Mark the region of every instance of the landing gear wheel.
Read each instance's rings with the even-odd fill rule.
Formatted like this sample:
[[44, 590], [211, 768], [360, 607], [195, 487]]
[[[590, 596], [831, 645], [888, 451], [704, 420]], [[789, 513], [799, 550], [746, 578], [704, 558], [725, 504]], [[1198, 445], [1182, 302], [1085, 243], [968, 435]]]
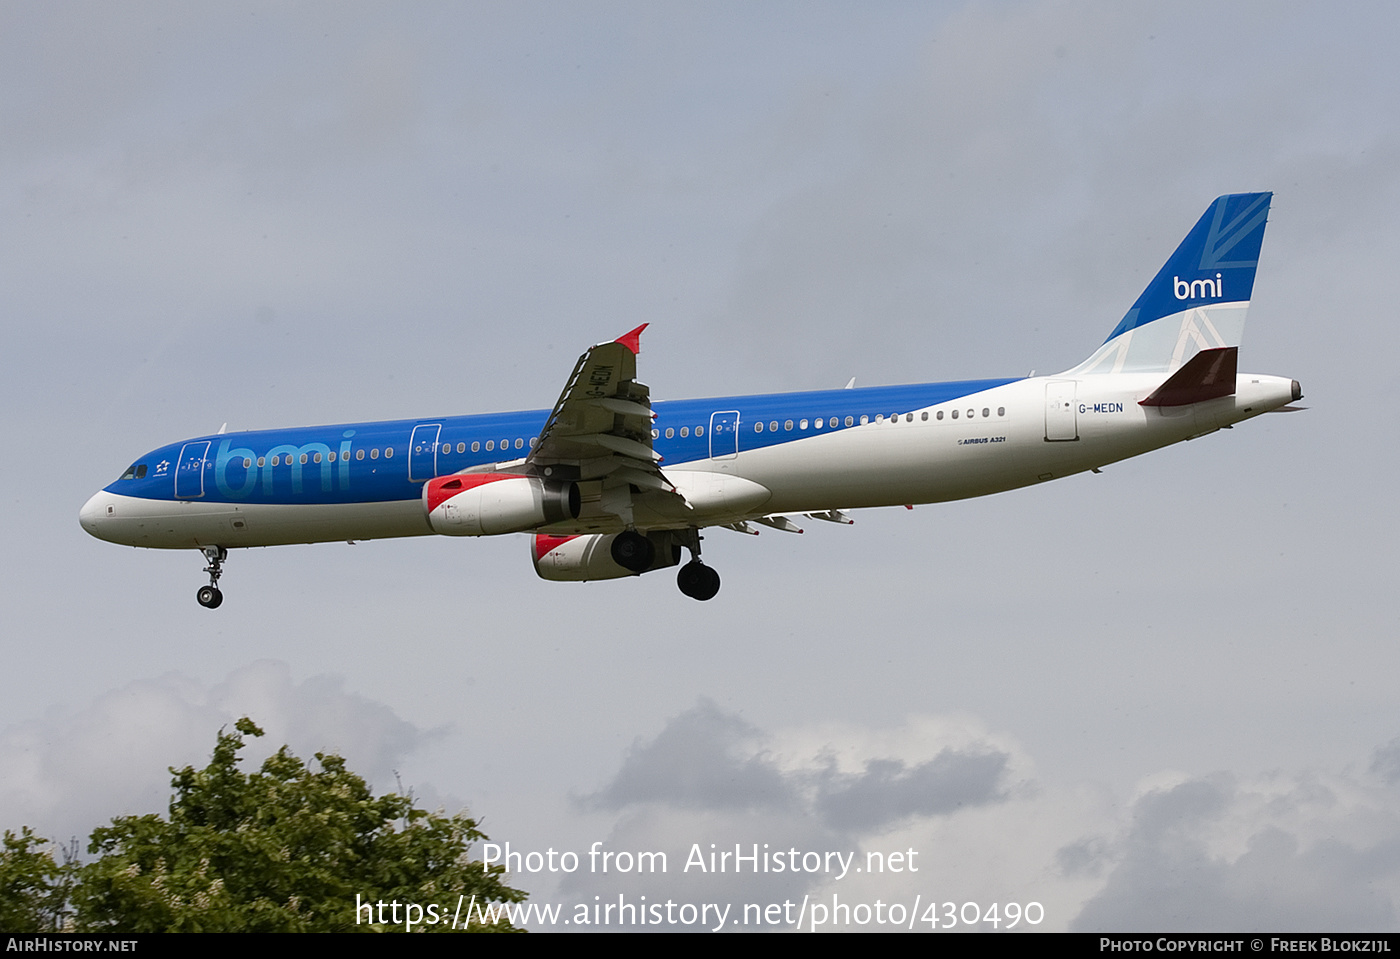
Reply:
[[210, 577], [209, 585], [201, 588], [197, 591], [197, 601], [206, 608], [214, 609], [221, 605], [224, 597], [217, 585], [222, 573], [222, 563], [227, 557], [227, 549], [220, 546], [210, 546], [202, 548], [202, 552], [208, 563], [204, 570]]
[[682, 594], [700, 601], [706, 601], [712, 598], [718, 593], [720, 586], [720, 577], [716, 571], [697, 560], [693, 560], [681, 567], [677, 577], [677, 584]]
[[634, 573], [642, 573], [651, 567], [655, 558], [655, 547], [647, 537], [633, 530], [627, 530], [617, 535], [611, 544], [610, 551], [612, 559], [620, 566]]

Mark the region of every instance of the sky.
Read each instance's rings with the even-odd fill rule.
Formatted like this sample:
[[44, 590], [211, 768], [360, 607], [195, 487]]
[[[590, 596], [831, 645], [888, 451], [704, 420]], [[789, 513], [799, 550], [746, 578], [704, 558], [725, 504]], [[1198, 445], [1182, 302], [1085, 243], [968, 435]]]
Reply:
[[[725, 930], [792, 929], [794, 922], [736, 924], [745, 904], [898, 905], [926, 931], [948, 901], [989, 932], [1014, 904], [1023, 930], [1394, 931], [1400, 924], [1400, 710], [1396, 707], [1394, 431], [1379, 422], [1397, 383], [1392, 264], [1400, 260], [1400, 64], [1392, 54], [1400, 13], [1384, 3], [568, 3], [0, 3], [0, 392], [12, 468], [2, 473], [0, 827], [82, 838], [114, 816], [165, 810], [170, 767], [207, 761], [219, 729], [245, 713], [269, 731], [254, 749], [340, 752], [380, 790], [409, 789], [431, 808], [466, 809], [501, 848], [579, 855], [575, 871], [512, 869], [535, 903], [731, 903]], [[1240, 369], [1299, 379], [1307, 412], [1272, 415], [1090, 474], [972, 501], [855, 514], [855, 526], [705, 537], [724, 589], [704, 605], [682, 597], [668, 573], [594, 584], [543, 583], [530, 568], [527, 537], [404, 540], [246, 550], [229, 557], [216, 613], [194, 603], [204, 561], [193, 553], [125, 549], [89, 538], [76, 522], [82, 502], [150, 448], [214, 431], [548, 407], [583, 349], [646, 322], [638, 375], [660, 399], [1056, 372], [1091, 354], [1216, 195], [1274, 191]], [[795, 851], [795, 871], [699, 870], [712, 850]], [[667, 853], [666, 873], [592, 869], [591, 850]], [[822, 928], [895, 928], [831, 908]]]

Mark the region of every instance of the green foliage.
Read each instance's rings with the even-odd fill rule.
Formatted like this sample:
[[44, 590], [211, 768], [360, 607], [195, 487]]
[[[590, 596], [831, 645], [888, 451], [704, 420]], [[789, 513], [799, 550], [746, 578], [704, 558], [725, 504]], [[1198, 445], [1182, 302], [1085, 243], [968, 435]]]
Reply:
[[[77, 929], [88, 931], [387, 931], [395, 927], [370, 925], [372, 914], [356, 911], [356, 904], [383, 901], [438, 906], [450, 917], [458, 896], [475, 897], [478, 904], [522, 901], [526, 894], [503, 884], [501, 867], [490, 869], [465, 857], [470, 843], [485, 838], [470, 817], [429, 813], [415, 807], [411, 798], [390, 794], [375, 798], [362, 778], [347, 770], [343, 758], [317, 753], [317, 771], [282, 748], [251, 775], [238, 768], [244, 737], [264, 734], [246, 717], [236, 724], [236, 732], [220, 734], [211, 762], [203, 769], [172, 769], [174, 791], [167, 819], [154, 815], [120, 818], [93, 832], [88, 850], [99, 858], [73, 870], [76, 878], [70, 893]], [[36, 848], [42, 841], [27, 831], [17, 840], [7, 832], [0, 881], [12, 873], [26, 890], [54, 889], [62, 869]], [[481, 931], [517, 931], [504, 921]]]
[[66, 866], [58, 864], [49, 850], [38, 848], [49, 844], [49, 840], [35, 836], [29, 827], [24, 827], [19, 837], [9, 830], [4, 831], [3, 846], [0, 850], [0, 930], [20, 932], [41, 932], [58, 931], [62, 928], [68, 887]]

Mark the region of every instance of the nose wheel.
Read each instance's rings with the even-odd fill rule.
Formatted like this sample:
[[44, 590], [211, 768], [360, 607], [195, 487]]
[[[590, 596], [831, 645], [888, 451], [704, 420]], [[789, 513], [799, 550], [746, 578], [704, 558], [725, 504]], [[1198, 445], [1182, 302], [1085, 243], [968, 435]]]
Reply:
[[222, 563], [227, 557], [227, 550], [222, 547], [205, 547], [202, 551], [208, 563], [204, 570], [210, 577], [209, 585], [200, 588], [197, 592], [197, 600], [201, 606], [212, 609], [219, 607], [223, 600], [223, 595], [217, 584], [222, 572]]

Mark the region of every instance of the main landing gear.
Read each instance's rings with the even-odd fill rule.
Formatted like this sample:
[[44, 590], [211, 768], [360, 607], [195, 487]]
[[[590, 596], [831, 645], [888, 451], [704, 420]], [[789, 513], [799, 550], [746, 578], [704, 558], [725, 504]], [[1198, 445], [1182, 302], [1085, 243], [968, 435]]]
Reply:
[[203, 606], [211, 609], [219, 607], [223, 600], [223, 595], [217, 584], [222, 572], [222, 563], [227, 557], [227, 549], [219, 546], [212, 546], [201, 549], [208, 563], [204, 570], [210, 577], [210, 582], [208, 586], [202, 587], [197, 591], [197, 601]]
[[678, 570], [677, 585], [681, 592], [688, 597], [701, 601], [712, 599], [718, 593], [721, 584], [719, 574], [712, 568], [704, 564], [700, 558], [700, 536], [698, 530], [692, 529], [683, 543], [691, 552], [693, 558]]
[[[640, 574], [654, 569], [672, 566], [678, 562], [682, 546], [690, 551], [692, 560], [680, 568], [676, 579], [679, 589], [686, 596], [703, 601], [713, 598], [719, 592], [720, 580], [718, 573], [700, 561], [700, 534], [695, 528], [668, 532], [654, 533], [649, 536], [635, 530], [626, 530], [613, 537], [610, 547], [611, 558], [617, 565], [634, 574]], [[658, 550], [663, 551], [658, 558]]]
[[711, 599], [718, 593], [720, 586], [720, 575], [712, 568], [695, 559], [681, 567], [677, 576], [677, 584], [683, 594], [697, 600], [705, 601]]

